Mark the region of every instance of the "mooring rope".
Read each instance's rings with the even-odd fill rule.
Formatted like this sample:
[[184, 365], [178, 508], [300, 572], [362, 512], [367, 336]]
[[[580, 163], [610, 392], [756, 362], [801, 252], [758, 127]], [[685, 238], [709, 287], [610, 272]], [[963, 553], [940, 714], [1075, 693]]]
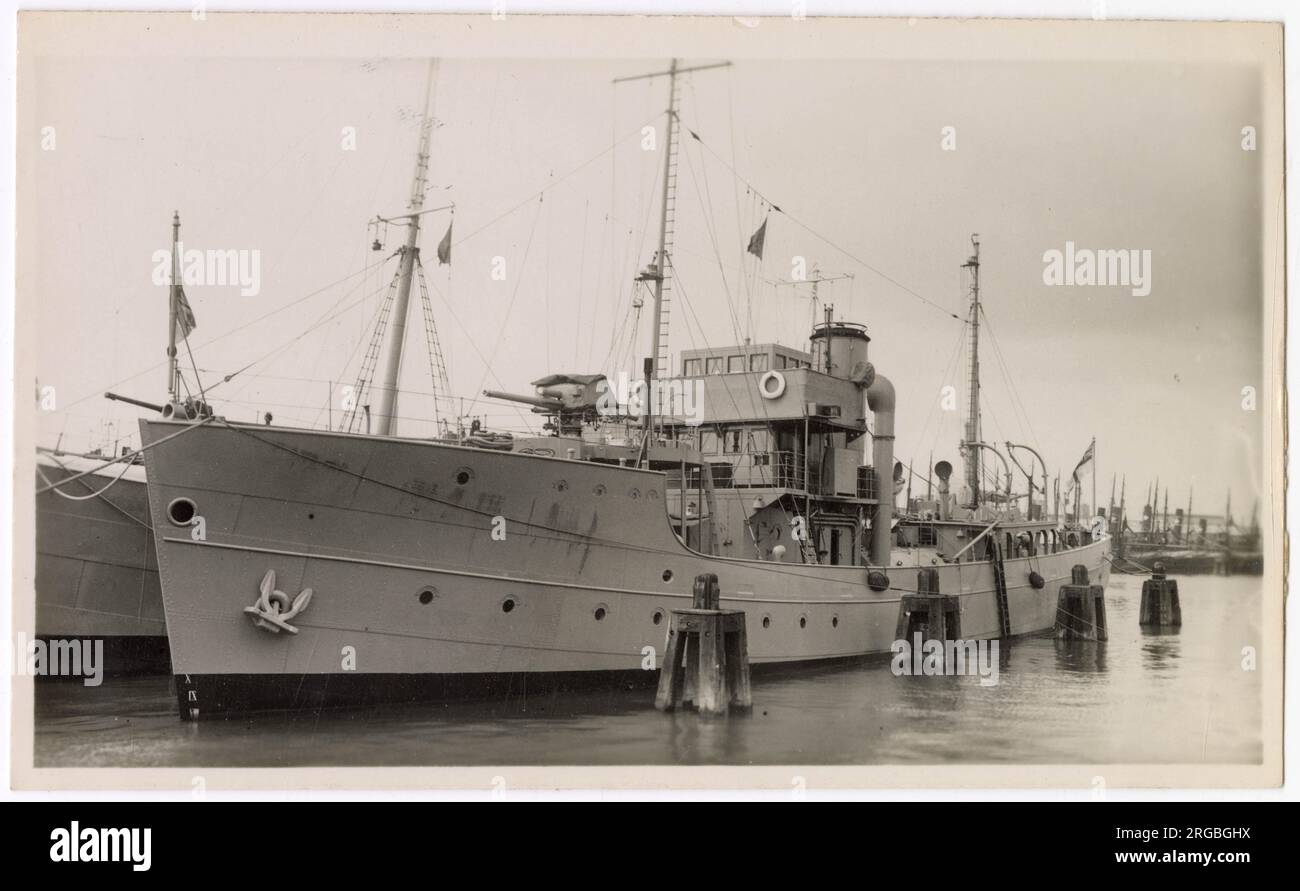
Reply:
[[[85, 501], [100, 497], [122, 479], [133, 465], [127, 462], [119, 474], [98, 490], [92, 491], [88, 494], [80, 496], [71, 495], [60, 490], [58, 486], [72, 478], [70, 477], [58, 483], [51, 481], [44, 473], [38, 463], [37, 468], [37, 474], [48, 485], [39, 492], [52, 491], [59, 496], [72, 501]], [[54, 459], [62, 469], [68, 469], [61, 463]]]
[[133, 452], [112, 459], [101, 464], [67, 478], [38, 489], [36, 494], [42, 494], [92, 474], [120, 462], [127, 461], [134, 462], [135, 456], [152, 448], [207, 424], [215, 418], [210, 416], [181, 430], [160, 439]]
[[1131, 574], [1135, 575], [1148, 574], [1152, 574], [1155, 572], [1154, 568], [1145, 565], [1126, 557], [1122, 559], [1127, 563], [1138, 568], [1138, 570], [1123, 567], [1119, 565], [1114, 557], [1108, 554], [1106, 558], [1111, 565], [1113, 569], [1122, 574]]

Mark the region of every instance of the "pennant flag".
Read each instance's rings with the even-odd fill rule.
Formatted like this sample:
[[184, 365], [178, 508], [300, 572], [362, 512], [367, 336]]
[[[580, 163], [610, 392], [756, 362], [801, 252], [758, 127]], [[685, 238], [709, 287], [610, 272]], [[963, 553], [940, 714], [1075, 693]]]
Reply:
[[761, 260], [763, 256], [767, 218], [751, 237], [747, 247], [747, 252], [755, 255]]
[[437, 258], [439, 265], [445, 264], [449, 265], [451, 261], [451, 247], [452, 225], [450, 222], [448, 229], [437, 247]]
[[182, 286], [177, 286], [177, 322], [180, 328], [182, 339], [187, 338], [198, 325]]

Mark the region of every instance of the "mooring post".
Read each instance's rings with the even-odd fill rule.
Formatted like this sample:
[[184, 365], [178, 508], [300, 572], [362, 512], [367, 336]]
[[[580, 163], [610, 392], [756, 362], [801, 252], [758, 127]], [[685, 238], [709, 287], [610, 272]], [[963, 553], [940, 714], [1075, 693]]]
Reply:
[[1089, 585], [1089, 575], [1086, 566], [1078, 564], [1072, 568], [1071, 583], [1059, 587], [1055, 632], [1057, 640], [1072, 640], [1105, 641], [1108, 637], [1103, 585]]
[[939, 574], [937, 569], [923, 568], [918, 570], [917, 583], [917, 592], [905, 594], [901, 596], [896, 628], [896, 639], [912, 642], [916, 633], [921, 633], [923, 640], [956, 640], [961, 638], [961, 610], [957, 595], [944, 595], [940, 590]]
[[1181, 611], [1177, 581], [1166, 578], [1164, 563], [1158, 562], [1153, 565], [1153, 575], [1143, 583], [1139, 616], [1140, 626], [1181, 627]]
[[725, 715], [730, 707], [749, 708], [752, 704], [744, 611], [720, 609], [720, 588], [716, 574], [699, 574], [694, 581], [692, 609], [671, 610], [667, 642], [655, 702], [659, 710], [670, 711], [690, 703], [702, 714]]

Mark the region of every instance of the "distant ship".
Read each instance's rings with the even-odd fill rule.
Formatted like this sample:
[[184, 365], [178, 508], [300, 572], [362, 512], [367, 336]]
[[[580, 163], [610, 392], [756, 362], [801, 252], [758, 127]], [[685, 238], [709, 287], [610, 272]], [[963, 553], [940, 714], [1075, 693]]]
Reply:
[[1128, 571], [1147, 571], [1157, 562], [1162, 564], [1167, 572], [1177, 574], [1258, 575], [1263, 573], [1263, 552], [1256, 505], [1249, 527], [1239, 528], [1233, 519], [1230, 492], [1224, 514], [1215, 530], [1210, 530], [1207, 516], [1192, 517], [1190, 496], [1187, 509], [1177, 508], [1170, 524], [1167, 492], [1163, 511], [1157, 510], [1159, 490], [1157, 481], [1157, 496], [1143, 507], [1139, 529], [1124, 528], [1113, 531], [1116, 543], [1115, 553], [1117, 568]]
[[105, 463], [102, 455], [73, 455], [46, 450], [37, 455], [36, 544], [36, 636], [44, 640], [103, 639], [105, 669], [107, 673], [167, 672], [170, 667], [163, 610], [143, 465], [135, 461], [95, 471]]
[[[395, 436], [398, 377], [412, 279], [419, 273], [419, 236], [430, 129], [423, 127], [415, 177], [395, 298], [380, 315], [388, 323], [387, 357], [373, 433], [246, 424], [211, 415], [141, 420], [140, 426], [180, 715], [189, 720], [248, 711], [435, 700], [591, 684], [632, 685], [652, 680], [664, 647], [669, 611], [690, 606], [694, 579], [705, 572], [719, 576], [723, 608], [744, 610], [755, 670], [887, 654], [909, 617], [901, 613], [901, 595], [917, 591], [919, 569], [935, 571], [940, 592], [951, 595], [962, 639], [1003, 638], [1053, 627], [1059, 589], [1082, 564], [1095, 584], [1107, 583], [1109, 540], [1101, 528], [1068, 527], [1033, 510], [1022, 516], [1004, 492], [983, 491], [978, 390], [978, 334], [972, 346], [972, 410], [962, 447], [967, 482], [959, 496], [948, 491], [951, 464], [937, 463], [938, 493], [927, 513], [895, 517], [899, 467], [894, 456], [895, 387], [868, 359], [869, 334], [863, 325], [826, 319], [812, 330], [807, 351], [763, 343], [684, 352], [678, 368], [668, 368], [664, 306], [672, 258], [668, 188], [656, 260], [637, 278], [655, 294], [654, 342], [645, 383], [669, 392], [703, 391], [697, 418], [659, 403], [641, 411], [612, 410], [602, 403], [610, 384], [602, 375], [557, 373], [538, 379], [533, 395], [490, 394], [528, 404], [546, 419], [546, 435], [509, 437], [456, 429], [435, 440]], [[980, 319], [978, 240], [974, 243], [971, 319]], [[677, 120], [669, 103], [667, 157], [675, 151]]]

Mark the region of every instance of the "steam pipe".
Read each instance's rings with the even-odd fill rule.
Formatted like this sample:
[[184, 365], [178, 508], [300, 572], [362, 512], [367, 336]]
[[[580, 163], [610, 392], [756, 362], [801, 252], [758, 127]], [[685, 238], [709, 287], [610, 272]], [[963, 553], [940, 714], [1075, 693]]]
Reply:
[[869, 554], [873, 565], [889, 566], [892, 536], [891, 529], [895, 496], [890, 475], [894, 462], [895, 389], [887, 377], [877, 374], [866, 392], [868, 409], [873, 413], [874, 424], [873, 437], [873, 465], [879, 481], [877, 506], [873, 517]]

